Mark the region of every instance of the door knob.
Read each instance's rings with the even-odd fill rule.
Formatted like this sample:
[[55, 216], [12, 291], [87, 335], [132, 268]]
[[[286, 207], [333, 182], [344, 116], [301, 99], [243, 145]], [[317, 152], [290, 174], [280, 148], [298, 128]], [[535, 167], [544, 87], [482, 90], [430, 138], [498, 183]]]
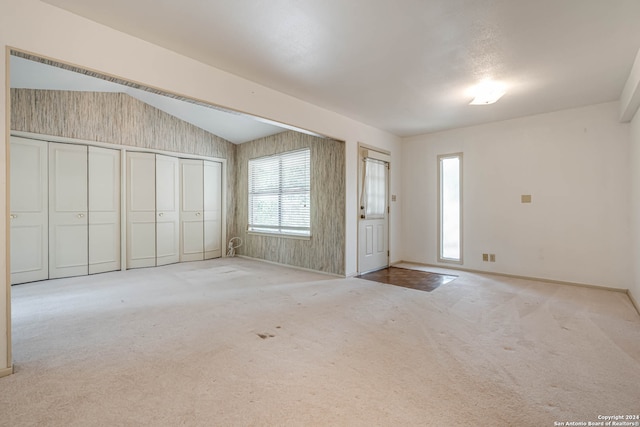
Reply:
[[16, 214], [11, 214], [10, 217], [12, 219], [14, 219], [18, 217]]
[[77, 214], [78, 219], [79, 218], [82, 218], [86, 215], [82, 213], [78, 213], [80, 214]]
[[198, 212], [197, 211], [196, 216], [200, 216], [201, 214], [202, 213]]
[[161, 213], [158, 214], [159, 217], [162, 217], [163, 215], [162, 211]]

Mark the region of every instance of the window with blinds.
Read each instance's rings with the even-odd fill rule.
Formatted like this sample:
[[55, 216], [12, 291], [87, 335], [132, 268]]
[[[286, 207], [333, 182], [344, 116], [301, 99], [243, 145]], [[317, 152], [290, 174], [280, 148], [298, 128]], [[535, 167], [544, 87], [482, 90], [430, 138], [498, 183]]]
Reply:
[[299, 236], [310, 236], [310, 149], [303, 149], [249, 160], [248, 167], [248, 179], [249, 207], [248, 230], [255, 232]]

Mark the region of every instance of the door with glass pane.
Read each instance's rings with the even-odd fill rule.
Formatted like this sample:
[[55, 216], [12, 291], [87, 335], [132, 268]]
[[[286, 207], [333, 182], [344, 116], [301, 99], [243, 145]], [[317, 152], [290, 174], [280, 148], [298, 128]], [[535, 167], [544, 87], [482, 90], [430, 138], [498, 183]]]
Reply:
[[359, 191], [360, 201], [359, 234], [358, 238], [359, 246], [358, 270], [361, 274], [367, 272], [387, 267], [389, 263], [389, 235], [388, 224], [389, 206], [388, 199], [389, 177], [389, 156], [370, 150], [362, 150], [360, 160], [360, 186]]

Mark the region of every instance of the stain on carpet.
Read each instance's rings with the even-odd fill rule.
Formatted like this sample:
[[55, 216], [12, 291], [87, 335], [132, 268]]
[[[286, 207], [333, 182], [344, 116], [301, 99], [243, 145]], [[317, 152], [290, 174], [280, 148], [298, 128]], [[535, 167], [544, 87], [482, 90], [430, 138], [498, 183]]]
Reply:
[[272, 338], [276, 336], [275, 335], [267, 333], [257, 333], [256, 335], [262, 339]]
[[445, 275], [423, 271], [394, 267], [391, 267], [358, 276], [359, 278], [386, 284], [430, 292], [436, 289], [440, 286], [455, 280], [458, 276], [450, 275]]

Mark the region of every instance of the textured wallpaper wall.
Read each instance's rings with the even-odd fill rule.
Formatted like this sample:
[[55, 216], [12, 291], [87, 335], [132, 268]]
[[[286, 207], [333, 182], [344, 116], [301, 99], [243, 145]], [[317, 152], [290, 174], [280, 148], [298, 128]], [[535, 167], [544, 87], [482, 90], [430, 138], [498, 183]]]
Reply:
[[[236, 193], [237, 203], [234, 234], [229, 236], [241, 236], [245, 244], [238, 249], [238, 253], [248, 256], [290, 265], [342, 275], [345, 271], [345, 144], [338, 141], [316, 137], [291, 131], [290, 131], [239, 145], [236, 152], [237, 188]], [[248, 160], [254, 158], [307, 147], [311, 148], [311, 227], [312, 237], [308, 240], [249, 234], [247, 233], [248, 213]]]
[[234, 165], [236, 145], [122, 93], [80, 92], [20, 89], [11, 89], [11, 129], [19, 131], [145, 148], [164, 150], [177, 153], [193, 154], [227, 159], [227, 236], [231, 236], [235, 229], [234, 225], [236, 176]]
[[[345, 221], [345, 154], [344, 143], [290, 131], [242, 144], [238, 146], [122, 93], [77, 92], [21, 89], [11, 89], [11, 129], [20, 131], [144, 148], [158, 149], [178, 153], [201, 155], [227, 159], [227, 238], [240, 235], [245, 243], [237, 252], [252, 257], [337, 274], [344, 275]], [[247, 167], [248, 159], [307, 147], [311, 147], [311, 179], [312, 203], [311, 216], [312, 236], [310, 240], [304, 240], [247, 234], [248, 199], [247, 190]]]

